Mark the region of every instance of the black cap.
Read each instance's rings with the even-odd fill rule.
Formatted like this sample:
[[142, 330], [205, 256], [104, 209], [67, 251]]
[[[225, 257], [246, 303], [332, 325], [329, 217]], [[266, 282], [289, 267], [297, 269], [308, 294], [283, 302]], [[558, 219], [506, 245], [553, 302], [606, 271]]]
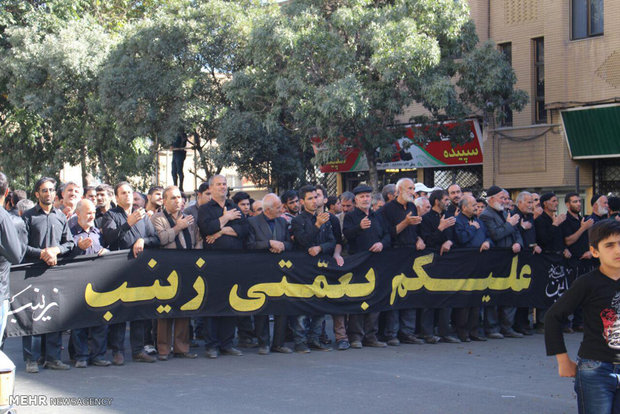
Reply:
[[370, 186], [366, 185], [359, 185], [352, 190], [353, 194], [356, 195], [363, 193], [372, 193], [372, 189]]
[[553, 192], [548, 192], [541, 195], [539, 200], [542, 207], [543, 206], [544, 208], [544, 204], [543, 203], [547, 201], [556, 196]]
[[594, 194], [592, 197], [591, 202], [591, 206], [593, 206], [602, 195], [603, 194]]
[[491, 197], [503, 191], [503, 189], [498, 186], [493, 185], [486, 191], [486, 195], [487, 197]]

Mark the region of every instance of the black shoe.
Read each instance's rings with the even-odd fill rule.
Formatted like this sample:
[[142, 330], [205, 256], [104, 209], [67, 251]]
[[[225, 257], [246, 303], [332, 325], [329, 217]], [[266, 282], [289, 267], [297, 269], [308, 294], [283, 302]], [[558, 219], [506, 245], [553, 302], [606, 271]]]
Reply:
[[271, 350], [272, 352], [288, 354], [293, 352], [292, 349], [286, 346], [275, 346], [271, 348]]
[[244, 338], [239, 340], [238, 347], [243, 348], [255, 348], [259, 346], [257, 341], [253, 338]]
[[503, 333], [504, 337], [511, 338], [523, 338], [524, 336], [524, 335], [513, 330], [508, 331], [504, 332]]
[[222, 348], [220, 352], [223, 355], [238, 356], [242, 356], [243, 354], [241, 351], [233, 347], [228, 347], [230, 348]]
[[473, 341], [482, 342], [487, 341], [487, 338], [480, 336], [474, 335], [470, 335], [469, 339], [470, 338]]
[[318, 341], [311, 341], [308, 343], [308, 347], [313, 350], [326, 351], [330, 351], [333, 349], [330, 347], [328, 347]]
[[309, 353], [311, 352], [308, 346], [305, 343], [295, 344], [295, 352], [300, 353]]
[[383, 348], [387, 347], [387, 344], [384, 342], [376, 340], [372, 340], [370, 341], [363, 341], [363, 346], [368, 347]]
[[431, 335], [424, 337], [424, 342], [426, 342], [428, 344], [437, 344], [440, 340], [441, 338], [437, 336]]
[[462, 342], [471, 342], [471, 340], [469, 336], [459, 336], [458, 339]]
[[403, 335], [401, 336], [400, 337], [400, 342], [406, 344], [415, 344], [419, 345], [420, 344], [424, 344], [424, 341], [420, 339], [413, 335]]
[[218, 356], [219, 354], [217, 349], [215, 348], [209, 348], [205, 350], [205, 355], [207, 358], [214, 359], [218, 358]]
[[173, 354], [175, 358], [181, 358], [190, 359], [194, 359], [198, 357], [198, 354], [190, 352], [187, 352], [183, 353], [175, 353]]
[[461, 343], [461, 341], [457, 338], [453, 336], [447, 335], [449, 336], [444, 336], [440, 338], [440, 342], [447, 343], [453, 343], [451, 344], [457, 343]]
[[132, 356], [132, 360], [135, 362], [143, 362], [152, 363], [156, 361], [156, 357], [154, 357], [146, 353], [145, 351], [142, 351]]

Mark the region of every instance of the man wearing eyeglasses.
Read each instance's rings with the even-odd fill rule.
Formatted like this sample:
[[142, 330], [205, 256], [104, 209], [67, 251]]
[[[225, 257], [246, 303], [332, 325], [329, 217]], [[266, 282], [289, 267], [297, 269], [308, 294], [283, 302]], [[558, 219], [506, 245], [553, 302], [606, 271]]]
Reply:
[[[42, 177], [35, 185], [35, 195], [38, 201], [34, 207], [23, 214], [28, 236], [28, 244], [26, 248], [26, 260], [35, 261], [42, 260], [49, 266], [56, 266], [58, 257], [69, 254], [74, 246], [73, 238], [68, 224], [66, 215], [60, 210], [53, 207], [54, 200], [56, 193], [56, 181], [49, 177]], [[26, 371], [30, 373], [38, 373], [38, 362], [41, 357], [42, 341], [45, 341], [45, 348], [44, 367], [57, 370], [68, 370], [69, 366], [61, 361], [61, 347], [62, 343], [61, 332], [55, 332], [43, 335], [29, 336], [23, 337], [23, 352], [26, 363]]]

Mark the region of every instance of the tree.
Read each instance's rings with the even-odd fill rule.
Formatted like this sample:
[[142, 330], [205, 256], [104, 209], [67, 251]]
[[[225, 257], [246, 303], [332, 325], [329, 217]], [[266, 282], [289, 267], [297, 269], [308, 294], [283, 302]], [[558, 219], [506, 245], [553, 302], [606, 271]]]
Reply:
[[228, 102], [222, 88], [223, 84], [238, 67], [237, 52], [243, 45], [247, 25], [243, 18], [252, 8], [251, 3], [214, 1], [197, 5], [189, 1], [177, 6], [155, 20], [145, 19], [129, 28], [123, 40], [110, 54], [100, 80], [100, 91], [102, 104], [117, 120], [119, 133], [130, 141], [137, 137], [150, 137], [154, 142], [155, 150], [160, 146], [170, 146], [181, 131], [189, 134], [188, 142], [199, 154], [202, 167], [208, 176], [219, 172], [223, 166], [223, 158], [215, 143], [222, 111]]
[[[239, 97], [238, 108], [260, 114], [267, 129], [278, 130], [272, 126], [278, 125], [298, 137], [305, 148], [310, 147], [310, 137], [321, 138], [323, 150], [316, 153], [315, 162], [320, 164], [340, 157], [343, 146], [359, 147], [368, 159], [370, 181], [375, 190], [378, 185], [377, 162], [392, 155], [391, 145], [402, 132], [393, 126], [406, 107], [414, 102], [421, 102], [433, 115], [425, 123], [435, 123], [445, 118], [456, 119], [465, 117], [470, 106], [461, 99], [470, 96], [459, 95], [454, 86], [454, 79], [458, 77], [458, 60], [473, 50], [477, 40], [465, 3], [451, 0], [397, 0], [393, 1], [349, 0], [294, 0], [281, 8], [282, 14], [271, 13], [254, 24], [249, 46], [261, 43], [265, 49], [262, 53], [255, 45], [250, 65], [236, 75], [240, 80], [233, 84]], [[438, 140], [439, 134], [429, 132], [429, 128], [420, 128], [419, 139]], [[247, 93], [252, 87], [258, 87], [258, 93]]]

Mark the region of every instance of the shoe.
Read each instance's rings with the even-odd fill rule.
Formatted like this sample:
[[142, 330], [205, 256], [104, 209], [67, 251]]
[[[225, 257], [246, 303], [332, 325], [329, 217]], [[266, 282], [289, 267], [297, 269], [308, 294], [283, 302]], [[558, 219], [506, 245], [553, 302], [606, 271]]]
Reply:
[[509, 330], [511, 331], [503, 332], [504, 337], [511, 338], [523, 338], [524, 336], [524, 335], [513, 330]]
[[341, 340], [337, 341], [337, 350], [341, 351], [349, 349], [351, 347], [350, 343], [346, 340]]
[[104, 367], [110, 366], [112, 363], [111, 361], [103, 359], [94, 359], [91, 361], [91, 365], [95, 366]]
[[413, 335], [404, 335], [400, 337], [400, 342], [406, 344], [414, 344], [418, 345], [424, 343], [424, 341], [420, 339]]
[[75, 368], [86, 368], [87, 366], [88, 365], [86, 360], [79, 360], [74, 363]]
[[173, 354], [175, 358], [194, 359], [198, 357], [198, 354], [189, 352], [184, 352], [186, 353], [175, 353]]
[[584, 332], [584, 328], [581, 324], [580, 326], [574, 326], [573, 329], [574, 332]]
[[258, 353], [260, 355], [268, 355], [270, 352], [270, 350], [268, 346], [261, 346], [260, 348], [259, 346]]
[[461, 343], [461, 341], [457, 338], [453, 336], [447, 335], [449, 336], [444, 336], [440, 338], [440, 342], [445, 343], [450, 343], [454, 344], [457, 343]]
[[392, 346], [399, 346], [400, 344], [400, 340], [397, 338], [392, 338], [386, 341], [387, 345]]
[[255, 348], [259, 346], [257, 341], [253, 338], [242, 338], [244, 339], [239, 339], [238, 346], [238, 347], [243, 348]]
[[149, 355], [144, 351], [142, 351], [132, 356], [132, 360], [135, 362], [141, 362], [152, 363], [156, 361], [156, 357]]
[[120, 366], [124, 365], [124, 356], [122, 353], [118, 352], [119, 353], [114, 353], [113, 356], [112, 364], [116, 366]]
[[487, 338], [480, 336], [474, 335], [470, 335], [469, 339], [470, 338], [473, 341], [482, 342], [487, 341]]
[[469, 336], [460, 336], [458, 337], [461, 342], [465, 343], [470, 342], [472, 341]]
[[208, 348], [205, 353], [207, 358], [214, 359], [216, 359], [217, 358], [219, 354], [217, 349], [213, 348]]
[[564, 327], [566, 328], [563, 328], [563, 333], [570, 334], [574, 333], [575, 332], [572, 328], [568, 327]]
[[492, 339], [504, 339], [504, 335], [498, 332], [495, 332], [487, 334], [487, 338]]
[[369, 347], [382, 348], [388, 347], [386, 346], [388, 345], [384, 342], [376, 340], [372, 340], [374, 341], [367, 341], [363, 342], [363, 346]]
[[319, 338], [319, 342], [326, 345], [330, 345], [332, 342], [332, 340], [326, 335], [321, 335]]
[[145, 345], [144, 348], [144, 352], [149, 355], [157, 355], [157, 351], [155, 347], [152, 345]]
[[431, 335], [424, 337], [424, 342], [428, 344], [437, 344], [440, 340], [441, 338], [437, 336]]
[[524, 335], [526, 336], [530, 336], [533, 335], [533, 331], [531, 328], [527, 327], [516, 327], [515, 326], [514, 331]]
[[309, 353], [311, 352], [308, 346], [305, 343], [295, 344], [295, 352], [300, 353]]
[[29, 373], [38, 373], [39, 371], [38, 363], [35, 361], [26, 361], [26, 372]]
[[222, 348], [220, 352], [221, 352], [222, 355], [237, 356], [242, 356], [243, 354], [241, 351], [233, 347], [228, 347], [230, 348]]
[[311, 341], [308, 343], [308, 347], [311, 349], [321, 351], [330, 351], [333, 349], [330, 347], [328, 347], [318, 341]]
[[163, 361], [167, 361], [169, 357], [167, 356], [169, 355], [158, 355], [157, 358], [158, 360]]
[[350, 343], [350, 347], [354, 349], [362, 349], [363, 346], [361, 341], [357, 341], [357, 340], [355, 341], [351, 341]]
[[275, 346], [271, 348], [271, 350], [272, 352], [288, 354], [292, 353], [293, 351], [292, 349], [286, 346]]
[[50, 361], [46, 361], [44, 365], [44, 368], [55, 370], [69, 370], [70, 366], [69, 365], [64, 363], [60, 360], [54, 360]]
[[538, 334], [543, 334], [545, 333], [544, 326], [540, 326], [542, 327], [538, 327], [535, 329], [535, 333]]

